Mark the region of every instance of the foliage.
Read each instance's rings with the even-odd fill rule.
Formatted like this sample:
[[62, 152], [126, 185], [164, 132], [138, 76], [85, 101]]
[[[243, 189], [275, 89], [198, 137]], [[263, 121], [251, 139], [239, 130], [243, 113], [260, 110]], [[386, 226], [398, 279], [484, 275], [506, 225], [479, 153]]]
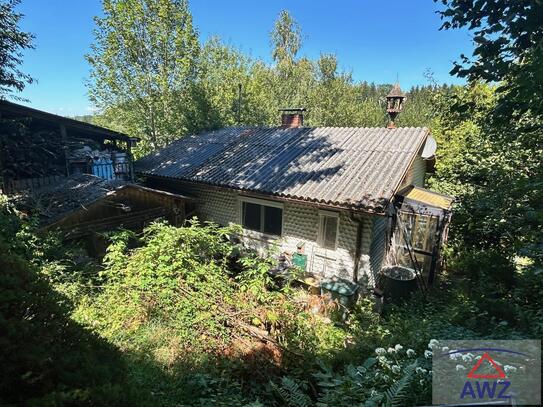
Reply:
[[[84, 350], [72, 347], [74, 355], [64, 347], [65, 342], [42, 348], [27, 340], [13, 341], [12, 346], [37, 346], [43, 354], [64, 366], [58, 351], [66, 358], [86, 357], [93, 361], [111, 350], [107, 363], [92, 362], [102, 369], [103, 380], [79, 394], [85, 400], [127, 400], [134, 405], [294, 405], [409, 405], [429, 402], [429, 360], [424, 357], [428, 342], [434, 338], [519, 338], [542, 334], [540, 272], [526, 266], [512, 293], [498, 278], [491, 281], [479, 269], [482, 254], [453, 259], [451, 267], [470, 276], [469, 282], [442, 280], [440, 287], [426, 296], [416, 296], [403, 305], [387, 307], [383, 316], [375, 314], [371, 299], [361, 299], [343, 324], [333, 324], [325, 318], [309, 313], [303, 305], [307, 294], [288, 285], [280, 290], [268, 276], [269, 260], [255, 256], [229, 239], [240, 231], [234, 226], [223, 228], [194, 220], [187, 227], [177, 228], [161, 223], [151, 224], [140, 236], [126, 230], [109, 234], [111, 242], [100, 271], [76, 259], [82, 255], [77, 248], [63, 245], [57, 236], [37, 237], [30, 219], [19, 218], [11, 205], [4, 205], [10, 216], [2, 216], [2, 236], [13, 236], [10, 251], [24, 260], [49, 291], [40, 293], [41, 301], [31, 300], [44, 315], [64, 315], [63, 329], [74, 329], [93, 344]], [[57, 397], [55, 388], [64, 388], [65, 379], [54, 378], [48, 387], [37, 392], [35, 397], [56, 397], [61, 404], [73, 399], [75, 393], [63, 393]], [[8, 372], [19, 368], [21, 361], [5, 360]], [[106, 351], [98, 350], [104, 340], [116, 347]], [[33, 292], [34, 288], [23, 286], [18, 298]], [[36, 364], [35, 353], [28, 353], [28, 363]], [[49, 344], [42, 333], [35, 333], [36, 338]], [[50, 300], [62, 310], [47, 308]], [[120, 396], [117, 384], [128, 390]], [[83, 371], [90, 378], [95, 373]], [[114, 379], [109, 374], [118, 371]]]
[[[384, 106], [384, 98], [391, 85], [378, 85], [353, 81], [351, 73], [340, 70], [340, 64], [335, 55], [323, 53], [316, 61], [300, 55], [303, 45], [301, 27], [285, 9], [280, 13], [270, 35], [273, 65], [253, 57], [213, 36], [201, 46], [197, 46], [197, 34], [190, 23], [190, 14], [184, 2], [174, 2], [163, 14], [157, 15], [164, 2], [152, 2], [156, 7], [145, 6], [150, 0], [118, 0], [104, 2], [105, 17], [97, 19], [96, 41], [88, 58], [93, 70], [89, 86], [91, 98], [101, 111], [95, 120], [99, 124], [141, 137], [143, 141], [137, 154], [146, 153], [177, 138], [204, 130], [235, 125], [277, 125], [279, 121], [277, 108], [304, 107], [308, 110], [304, 124], [311, 126], [384, 126], [387, 121]], [[429, 125], [433, 111], [431, 97], [438, 87], [432, 86], [412, 88], [408, 95], [410, 101], [398, 122], [400, 125], [419, 126]], [[171, 19], [178, 15], [185, 25], [174, 32], [181, 44], [178, 48], [167, 47], [167, 56], [162, 58], [164, 33], [171, 28]], [[169, 63], [175, 59], [179, 62], [171, 70]], [[145, 54], [137, 53], [137, 49], [145, 50]]]
[[282, 377], [280, 385], [271, 382], [271, 385], [274, 390], [279, 396], [283, 405], [291, 407], [309, 407], [312, 403], [312, 401], [307, 394], [307, 385], [304, 383], [300, 383], [286, 376]]
[[8, 96], [18, 99], [11, 94], [14, 90], [19, 92], [23, 90], [26, 85], [33, 83], [33, 78], [19, 70], [19, 66], [22, 62], [24, 49], [33, 49], [34, 47], [32, 42], [35, 37], [31, 34], [20, 30], [19, 25], [20, 21], [23, 16], [15, 11], [16, 6], [19, 4], [20, 0], [1, 0], [0, 5], [0, 100]]
[[279, 64], [292, 64], [301, 46], [301, 29], [298, 23], [295, 21], [287, 10], [282, 10], [279, 14], [273, 30], [271, 34], [271, 42], [273, 47], [272, 58]]
[[27, 258], [37, 259], [37, 250], [26, 250], [30, 247], [36, 248], [35, 243], [23, 237], [29, 233], [23, 229], [11, 206], [2, 199], [0, 210], [0, 267], [1, 271], [0, 322], [2, 352], [0, 358], [2, 369], [0, 380], [0, 400], [3, 405], [15, 404], [56, 405], [71, 404], [88, 405], [125, 403], [132, 389], [124, 383], [125, 367], [118, 351], [100, 338], [71, 319], [68, 303], [63, 296], [54, 291], [46, 279], [40, 274], [38, 264], [32, 264]]
[[500, 104], [496, 106], [497, 117], [502, 116], [506, 120], [529, 113], [541, 118], [543, 114], [543, 104], [540, 96], [543, 91], [543, 10], [543, 4], [537, 0], [523, 0], [513, 1], [503, 0], [487, 1], [465, 0], [440, 0], [445, 7], [440, 13], [444, 22], [441, 29], [455, 29], [465, 27], [472, 31], [475, 45], [473, 59], [461, 54], [461, 62], [454, 65], [451, 74], [466, 77], [471, 81], [499, 82]]
[[[7, 403], [177, 405], [274, 405], [409, 405], [430, 403], [429, 343], [434, 338], [539, 338], [543, 333], [542, 303], [543, 235], [541, 104], [534, 97], [540, 88], [541, 29], [533, 13], [542, 7], [539, 2], [481, 2], [446, 0], [444, 29], [470, 25], [476, 32], [475, 64], [467, 60], [453, 71], [474, 80], [466, 86], [429, 86], [412, 88], [398, 123], [403, 126], [430, 126], [439, 146], [435, 173], [428, 186], [456, 197], [447, 255], [447, 271], [433, 291], [415, 296], [400, 306], [387, 306], [380, 316], [369, 298], [360, 299], [343, 323], [309, 312], [308, 294], [287, 284], [281, 288], [268, 274], [272, 259], [259, 257], [233, 241], [240, 229], [235, 226], [223, 227], [195, 220], [178, 229], [161, 222], [149, 225], [141, 235], [126, 231], [111, 232], [108, 252], [99, 267], [79, 247], [63, 243], [59, 235], [37, 235], [35, 218], [19, 212], [2, 198], [0, 220], [1, 279], [0, 320], [3, 335], [1, 398]], [[302, 56], [302, 30], [288, 11], [281, 12], [272, 33], [273, 63], [268, 65], [213, 37], [201, 47], [185, 1], [105, 0], [90, 61], [93, 68], [91, 94], [102, 111], [101, 121], [144, 139], [142, 152], [202, 129], [241, 124], [276, 125], [278, 107], [307, 106], [306, 124], [314, 126], [382, 126], [387, 122], [382, 101], [391, 86], [355, 82], [333, 54], [322, 53], [316, 61]], [[501, 81], [494, 87], [478, 81]]]
[[[446, 7], [441, 13], [445, 29], [467, 27], [475, 33], [474, 60], [462, 56], [462, 64], [456, 64], [452, 73], [469, 78], [469, 86], [455, 88], [447, 95], [436, 95], [437, 114], [433, 126], [438, 143], [444, 146], [439, 153], [435, 175], [431, 181], [431, 187], [456, 195], [458, 201], [451, 226], [450, 268], [471, 282], [462, 295], [473, 304], [474, 314], [466, 320], [475, 323], [483, 316], [488, 319], [495, 337], [541, 336], [542, 314], [535, 309], [540, 308], [542, 291], [538, 279], [543, 266], [543, 168], [541, 164], [543, 141], [541, 126], [543, 112], [540, 95], [542, 87], [541, 59], [543, 55], [542, 4], [537, 1], [504, 2], [446, 1], [441, 1]], [[483, 84], [479, 80], [498, 83], [496, 87]]]
[[192, 24], [192, 18], [185, 0], [156, 1], [152, 0], [103, 0], [104, 17], [96, 17], [95, 42], [87, 59], [92, 68], [89, 95], [97, 107], [104, 110], [108, 119], [114, 119], [129, 134], [143, 137], [143, 148], [147, 150], [156, 148], [170, 142], [179, 130], [186, 131], [188, 124], [187, 112], [183, 108], [196, 74], [195, 60], [199, 51], [197, 36]]
[[450, 236], [459, 256], [465, 250], [486, 250], [509, 262], [510, 276], [514, 271], [516, 258], [526, 257], [536, 264], [541, 264], [543, 233], [543, 202], [540, 191], [543, 184], [543, 172], [540, 163], [543, 146], [540, 130], [527, 131], [523, 124], [511, 124], [506, 127], [494, 125], [491, 114], [496, 104], [494, 89], [482, 84], [475, 84], [468, 87], [459, 87], [447, 95], [438, 97], [439, 111], [433, 126], [435, 136], [439, 144], [447, 147], [438, 152], [436, 174], [429, 182], [432, 187], [458, 197]]

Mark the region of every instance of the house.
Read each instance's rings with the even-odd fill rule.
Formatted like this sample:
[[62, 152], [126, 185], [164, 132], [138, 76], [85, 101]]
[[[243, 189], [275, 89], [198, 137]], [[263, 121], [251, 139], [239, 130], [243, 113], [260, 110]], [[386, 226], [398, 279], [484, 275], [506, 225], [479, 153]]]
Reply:
[[[245, 242], [260, 250], [276, 245], [287, 255], [303, 254], [306, 271], [320, 277], [339, 277], [374, 287], [381, 267], [388, 261], [395, 262], [401, 260], [391, 259], [391, 253], [407, 251], [414, 267], [423, 272], [427, 280], [431, 280], [438, 264], [439, 250], [444, 237], [452, 198], [435, 194], [423, 188], [427, 170], [432, 164], [436, 145], [427, 128], [396, 128], [392, 121], [401, 110], [404, 97], [397, 85], [388, 97], [388, 111], [392, 120], [387, 128], [312, 128], [303, 126], [303, 108], [283, 111], [281, 127], [247, 127], [225, 128], [183, 138], [135, 162], [135, 172], [144, 178], [146, 186], [194, 197], [195, 213], [202, 219], [223, 224], [235, 223], [243, 225]], [[431, 245], [420, 250], [412, 245], [410, 236], [419, 236], [418, 225], [407, 230], [399, 215], [402, 211], [407, 214], [404, 221], [426, 217], [439, 219], [425, 234]], [[403, 239], [392, 239], [399, 224], [401, 228]], [[417, 213], [411, 206], [407, 209], [408, 202], [418, 202]], [[421, 256], [432, 257], [431, 262], [420, 262]], [[422, 269], [422, 263], [428, 263], [427, 271]], [[397, 240], [398, 248], [390, 246]]]

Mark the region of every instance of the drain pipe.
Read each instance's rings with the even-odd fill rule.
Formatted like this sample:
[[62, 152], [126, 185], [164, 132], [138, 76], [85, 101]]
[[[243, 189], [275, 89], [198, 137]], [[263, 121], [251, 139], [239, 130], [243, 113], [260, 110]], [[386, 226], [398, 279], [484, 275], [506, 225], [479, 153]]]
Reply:
[[353, 222], [357, 224], [356, 242], [355, 253], [355, 257], [353, 275], [353, 282], [358, 284], [358, 276], [360, 264], [361, 250], [362, 236], [363, 228], [362, 219], [354, 217], [353, 213], [349, 213], [349, 219]]

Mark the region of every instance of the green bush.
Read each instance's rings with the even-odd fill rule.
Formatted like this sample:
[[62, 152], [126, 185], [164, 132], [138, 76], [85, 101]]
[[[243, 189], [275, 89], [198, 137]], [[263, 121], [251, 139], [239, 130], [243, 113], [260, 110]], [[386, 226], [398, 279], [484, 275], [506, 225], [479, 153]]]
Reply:
[[20, 223], [5, 206], [0, 209], [0, 254], [0, 285], [2, 289], [0, 293], [0, 360], [0, 400], [2, 404], [62, 405], [66, 404], [89, 405], [100, 405], [126, 402], [131, 392], [130, 388], [124, 383], [125, 367], [120, 354], [115, 348], [82, 326], [70, 319], [70, 310], [66, 307], [67, 301], [61, 295], [54, 291], [35, 266], [20, 255], [19, 241], [14, 238], [20, 230]]

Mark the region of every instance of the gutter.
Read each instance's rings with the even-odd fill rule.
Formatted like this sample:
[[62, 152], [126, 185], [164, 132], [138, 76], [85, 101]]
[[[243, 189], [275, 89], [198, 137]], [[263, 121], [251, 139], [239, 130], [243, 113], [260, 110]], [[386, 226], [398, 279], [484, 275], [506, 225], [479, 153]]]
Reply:
[[[188, 179], [152, 174], [136, 171], [137, 175], [144, 177], [148, 179], [166, 180], [198, 186], [203, 186], [216, 189], [222, 191], [232, 191], [240, 193], [243, 196], [252, 196], [263, 199], [273, 200], [281, 202], [291, 202], [315, 207], [325, 209], [330, 209], [346, 211], [355, 211], [359, 213], [363, 213], [375, 216], [386, 216], [386, 205], [382, 211], [378, 211], [369, 209], [358, 208], [354, 205], [350, 206], [345, 205], [345, 206], [323, 203], [314, 200], [294, 198], [286, 196], [270, 193], [268, 194], [248, 189], [239, 188], [228, 186], [224, 186], [206, 182], [189, 180]], [[387, 203], [387, 205], [390, 203], [390, 199]]]

